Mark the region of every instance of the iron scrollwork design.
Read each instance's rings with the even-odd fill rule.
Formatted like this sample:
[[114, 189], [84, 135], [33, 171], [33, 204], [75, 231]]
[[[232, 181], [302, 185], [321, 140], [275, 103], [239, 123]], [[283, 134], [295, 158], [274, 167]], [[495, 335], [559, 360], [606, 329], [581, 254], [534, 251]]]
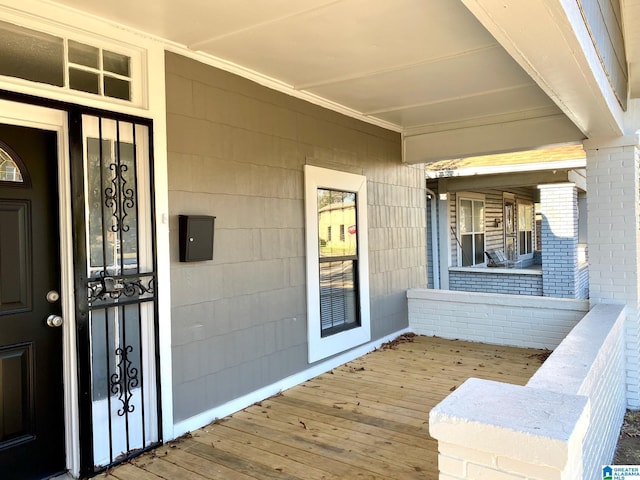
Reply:
[[116, 300], [124, 296], [129, 298], [155, 294], [155, 277], [150, 277], [146, 280], [140, 277], [132, 278], [122, 278], [105, 276], [102, 272], [100, 279], [91, 280], [87, 283], [89, 304], [98, 301], [106, 300], [108, 298]]
[[128, 215], [127, 209], [131, 210], [135, 207], [136, 197], [135, 190], [127, 186], [127, 182], [125, 175], [129, 168], [126, 164], [118, 163], [109, 163], [109, 169], [113, 172], [113, 176], [111, 180], [112, 185], [104, 189], [104, 202], [105, 206], [111, 209], [114, 222], [110, 228], [112, 232], [128, 232], [130, 228], [129, 225], [125, 224], [125, 219]]
[[129, 358], [129, 354], [133, 352], [133, 347], [129, 345], [124, 348], [119, 347], [115, 349], [115, 354], [120, 357], [117, 367], [118, 371], [110, 376], [110, 389], [111, 393], [118, 396], [118, 400], [122, 403], [122, 407], [116, 412], [120, 417], [126, 414], [131, 413], [135, 410], [135, 405], [130, 403], [133, 394], [132, 390], [138, 387], [139, 383], [138, 374], [138, 369], [132, 366], [132, 362]]

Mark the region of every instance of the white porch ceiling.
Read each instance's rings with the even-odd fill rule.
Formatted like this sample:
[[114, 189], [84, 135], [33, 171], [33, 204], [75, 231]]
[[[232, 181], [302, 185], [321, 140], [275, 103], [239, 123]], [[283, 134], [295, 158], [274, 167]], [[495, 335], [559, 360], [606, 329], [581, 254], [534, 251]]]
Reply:
[[[404, 149], [409, 161], [423, 161], [469, 154], [493, 153], [582, 140], [587, 134], [583, 125], [568, 113], [564, 103], [550, 92], [537, 77], [521, 67], [522, 59], [506, 50], [464, 4], [477, 3], [466, 0], [139, 0], [55, 0], [54, 3], [80, 10], [156, 36], [271, 79], [294, 91], [325, 100], [381, 125], [403, 132], [408, 141]], [[452, 131], [470, 140], [460, 148], [451, 148]], [[508, 138], [490, 147], [491, 139], [497, 135]], [[640, 0], [625, 0], [637, 9]]]
[[60, 0], [58, 2], [158, 36], [238, 65], [307, 92], [392, 124], [400, 129], [472, 119], [482, 123], [482, 118], [513, 113], [524, 115], [533, 110], [555, 105], [458, 0], [244, 0], [236, 1], [180, 0], [129, 1]]

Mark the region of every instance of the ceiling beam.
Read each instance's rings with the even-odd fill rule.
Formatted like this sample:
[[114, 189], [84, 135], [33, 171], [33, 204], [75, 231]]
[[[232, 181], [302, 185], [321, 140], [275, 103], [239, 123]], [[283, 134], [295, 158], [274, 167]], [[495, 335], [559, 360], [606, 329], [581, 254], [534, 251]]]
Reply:
[[590, 138], [619, 136], [625, 134], [623, 112], [610, 85], [584, 21], [578, 3], [574, 0], [545, 0], [527, 1], [503, 0], [461, 0], [471, 12], [585, 135]]
[[576, 184], [578, 189], [587, 192], [586, 171], [584, 168], [579, 170], [573, 170], [568, 173], [568, 181], [572, 183]]
[[403, 156], [404, 162], [412, 164], [419, 163], [427, 163], [432, 161], [526, 150], [538, 148], [542, 146], [582, 141], [585, 137], [563, 113], [558, 113], [550, 115], [482, 125], [468, 126], [460, 128], [418, 133], [411, 135], [404, 134], [403, 143], [404, 147]]
[[567, 182], [571, 178], [576, 179], [576, 175], [570, 176], [570, 171], [564, 170], [556, 170], [548, 171], [494, 174], [495, 175], [478, 175], [466, 177], [453, 177], [447, 179], [447, 192], [472, 191], [476, 191], [480, 189], [500, 189], [529, 187], [533, 188], [540, 184], [550, 184]]

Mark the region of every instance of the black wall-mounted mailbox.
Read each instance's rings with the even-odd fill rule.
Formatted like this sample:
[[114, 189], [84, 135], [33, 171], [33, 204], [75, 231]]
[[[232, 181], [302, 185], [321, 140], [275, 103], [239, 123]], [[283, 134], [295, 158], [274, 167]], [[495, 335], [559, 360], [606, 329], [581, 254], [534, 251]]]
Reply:
[[191, 215], [179, 215], [179, 256], [181, 262], [186, 262], [205, 261], [213, 259], [214, 227], [216, 217], [211, 216]]

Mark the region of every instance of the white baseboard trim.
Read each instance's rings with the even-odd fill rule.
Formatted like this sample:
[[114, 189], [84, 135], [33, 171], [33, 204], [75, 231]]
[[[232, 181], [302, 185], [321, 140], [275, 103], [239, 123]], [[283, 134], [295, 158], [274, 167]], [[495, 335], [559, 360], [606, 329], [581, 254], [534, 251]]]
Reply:
[[169, 441], [190, 432], [198, 429], [216, 420], [227, 416], [294, 386], [298, 385], [312, 378], [364, 355], [378, 348], [384, 343], [391, 341], [401, 335], [413, 332], [409, 327], [361, 346], [317, 364], [303, 371], [285, 378], [275, 383], [259, 389], [207, 411], [174, 424], [173, 438], [164, 438], [164, 441]]

